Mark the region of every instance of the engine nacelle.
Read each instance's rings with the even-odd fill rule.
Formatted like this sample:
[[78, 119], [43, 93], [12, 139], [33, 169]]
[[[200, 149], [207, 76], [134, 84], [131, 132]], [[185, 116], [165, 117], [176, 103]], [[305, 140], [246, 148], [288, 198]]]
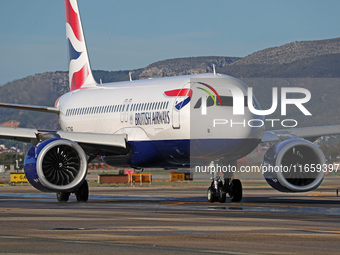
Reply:
[[83, 182], [87, 173], [87, 161], [86, 156], [82, 148], [77, 144], [69, 140], [57, 138], [53, 138], [40, 143], [31, 147], [26, 156], [24, 170], [27, 178], [31, 185], [41, 191], [48, 192], [66, 192], [76, 190]]
[[325, 174], [325, 169], [321, 169], [325, 167], [325, 158], [323, 152], [315, 144], [303, 139], [290, 139], [274, 145], [268, 149], [263, 160], [263, 174], [268, 184], [278, 191], [285, 192], [304, 192], [316, 189], [321, 183]]

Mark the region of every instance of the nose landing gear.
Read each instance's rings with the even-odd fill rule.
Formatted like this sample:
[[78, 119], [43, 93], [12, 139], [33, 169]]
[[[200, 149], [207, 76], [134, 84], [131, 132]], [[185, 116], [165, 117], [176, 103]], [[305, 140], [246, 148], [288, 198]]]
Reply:
[[242, 196], [243, 194], [241, 180], [237, 179], [230, 180], [230, 178], [226, 178], [222, 180], [219, 176], [215, 176], [210, 186], [207, 191], [207, 198], [209, 202], [213, 202], [217, 201], [221, 203], [227, 202], [226, 201], [226, 196], [228, 193], [231, 199], [231, 202], [239, 202], [242, 200]]

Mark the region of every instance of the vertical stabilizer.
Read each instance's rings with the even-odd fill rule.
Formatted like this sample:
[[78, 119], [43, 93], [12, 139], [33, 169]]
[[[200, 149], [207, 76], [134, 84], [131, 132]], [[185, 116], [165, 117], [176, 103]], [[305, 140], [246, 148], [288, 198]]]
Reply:
[[70, 91], [82, 88], [95, 87], [97, 84], [93, 77], [89, 61], [85, 40], [78, 7], [77, 0], [65, 0], [66, 27], [66, 35], [68, 44], [69, 56], [69, 81]]

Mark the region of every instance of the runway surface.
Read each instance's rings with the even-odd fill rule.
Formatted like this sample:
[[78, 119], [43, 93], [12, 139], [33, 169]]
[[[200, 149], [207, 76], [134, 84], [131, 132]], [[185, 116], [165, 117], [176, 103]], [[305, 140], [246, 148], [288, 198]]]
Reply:
[[123, 254], [283, 254], [291, 253], [308, 254], [340, 254], [340, 197], [336, 197], [336, 188], [340, 186], [340, 180], [325, 180], [323, 186], [316, 191], [301, 194], [284, 194], [275, 191], [261, 182], [249, 183], [244, 186], [244, 198], [242, 203], [208, 203], [205, 196], [207, 187], [182, 184], [162, 186], [130, 187], [90, 187], [91, 196], [88, 203], [77, 203], [74, 197], [67, 203], [56, 203], [55, 194], [42, 193], [29, 186], [0, 186], [0, 253], [33, 254], [106, 254], [110, 253]]

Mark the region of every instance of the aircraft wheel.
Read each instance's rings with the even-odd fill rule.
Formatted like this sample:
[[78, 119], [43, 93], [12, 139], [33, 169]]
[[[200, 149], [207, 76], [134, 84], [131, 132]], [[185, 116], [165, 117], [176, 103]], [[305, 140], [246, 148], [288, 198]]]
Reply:
[[85, 179], [83, 183], [75, 193], [76, 197], [78, 202], [86, 202], [88, 201], [89, 191], [88, 184], [86, 180]]
[[57, 194], [57, 198], [58, 202], [67, 202], [69, 199], [70, 193], [68, 192], [58, 192]]
[[230, 186], [230, 190], [231, 190], [229, 194], [232, 202], [240, 202], [242, 199], [243, 194], [242, 189], [242, 185], [240, 180], [239, 179], [235, 179], [231, 181]]
[[216, 194], [215, 190], [211, 187], [209, 187], [207, 191], [207, 198], [209, 202], [213, 203], [215, 200]]

